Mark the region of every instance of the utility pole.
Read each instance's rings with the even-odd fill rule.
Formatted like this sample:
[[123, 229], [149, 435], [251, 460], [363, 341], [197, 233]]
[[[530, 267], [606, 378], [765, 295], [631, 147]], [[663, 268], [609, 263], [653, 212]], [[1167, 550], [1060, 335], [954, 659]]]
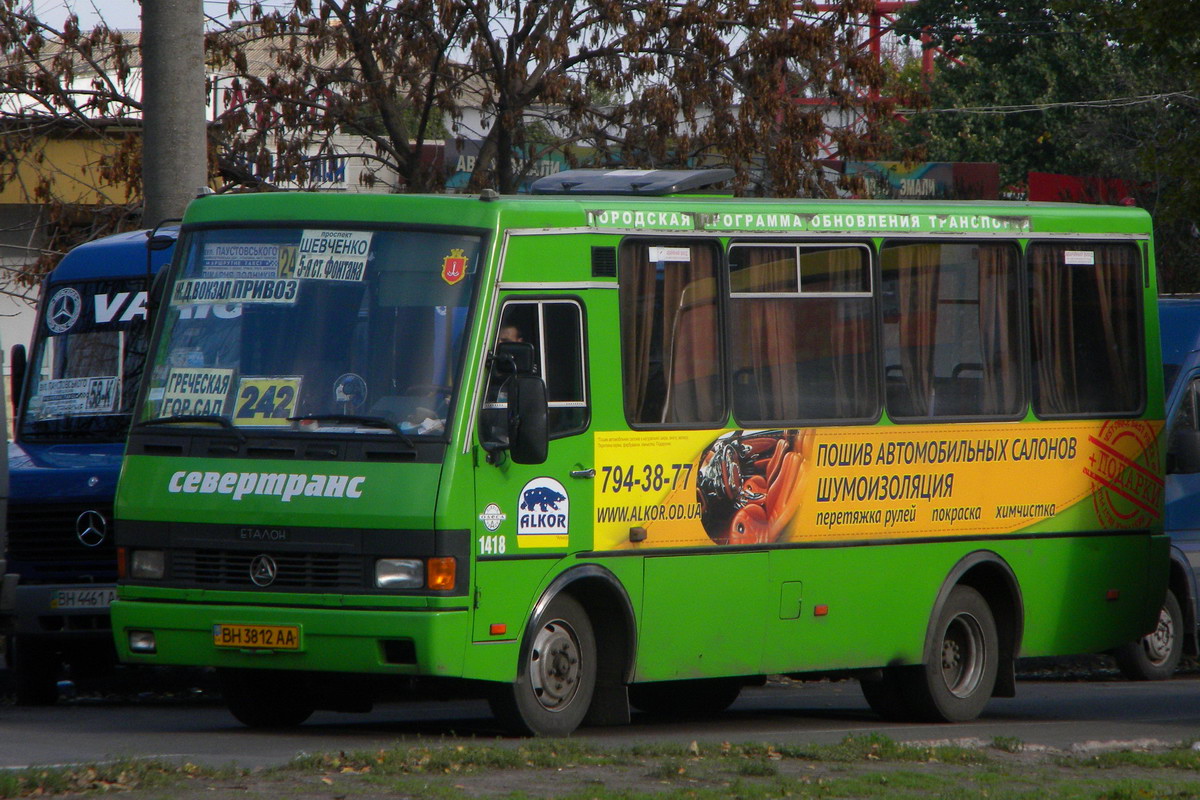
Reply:
[[142, 225], [151, 228], [165, 219], [181, 217], [187, 204], [208, 181], [205, 98], [206, 94], [203, 52], [204, 21], [202, 0], [142, 0], [143, 130], [142, 174], [145, 202]]

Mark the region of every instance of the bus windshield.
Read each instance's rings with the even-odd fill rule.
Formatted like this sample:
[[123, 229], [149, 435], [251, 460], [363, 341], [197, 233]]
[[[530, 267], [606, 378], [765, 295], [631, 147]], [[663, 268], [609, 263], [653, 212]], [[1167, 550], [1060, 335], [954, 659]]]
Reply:
[[182, 260], [163, 306], [164, 327], [140, 421], [211, 417], [240, 427], [265, 430], [376, 432], [389, 428], [410, 436], [443, 437], [455, 393], [481, 244], [481, 237], [456, 233], [310, 227], [200, 230], [185, 239]]
[[51, 285], [46, 291], [46, 303], [33, 343], [28, 372], [28, 393], [19, 425], [21, 437], [31, 439], [101, 438], [116, 441], [124, 438], [146, 356], [147, 340], [144, 278]]

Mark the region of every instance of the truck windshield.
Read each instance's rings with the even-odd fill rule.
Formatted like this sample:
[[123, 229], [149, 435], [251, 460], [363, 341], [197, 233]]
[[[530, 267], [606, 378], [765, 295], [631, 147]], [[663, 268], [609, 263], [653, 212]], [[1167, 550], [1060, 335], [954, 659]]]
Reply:
[[370, 433], [398, 431], [407, 436], [443, 437], [455, 394], [481, 245], [480, 236], [452, 233], [323, 227], [206, 229], [189, 234], [182, 244], [182, 260], [163, 304], [164, 324], [140, 421], [208, 419], [245, 429]]
[[19, 425], [21, 437], [32, 440], [53, 440], [78, 438], [123, 440], [146, 359], [147, 340], [144, 278], [51, 284], [45, 291], [44, 307], [34, 338], [28, 369], [27, 395]]

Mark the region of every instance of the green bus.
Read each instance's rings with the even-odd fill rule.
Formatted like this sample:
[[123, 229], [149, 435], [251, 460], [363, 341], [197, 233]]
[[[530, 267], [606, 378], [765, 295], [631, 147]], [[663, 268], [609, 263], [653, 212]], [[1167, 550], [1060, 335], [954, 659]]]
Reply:
[[1163, 408], [1151, 220], [1139, 209], [1031, 203], [865, 202], [736, 198], [719, 193], [731, 171], [570, 171], [538, 181], [531, 196], [259, 194], [201, 197], [188, 206], [173, 264], [156, 290], [153, 359], [129, 439], [116, 502], [121, 577], [111, 616], [119, 653], [127, 663], [216, 667], [230, 711], [250, 727], [300, 724], [316, 709], [361, 710], [397, 686], [482, 692], [510, 730], [564, 736], [583, 724], [621, 724], [633, 709], [654, 713], [721, 711], [764, 675], [857, 677], [870, 706], [888, 719], [972, 720], [993, 696], [1013, 696], [1016, 657], [1106, 651], [1152, 630], [1164, 596], [1169, 554], [1162, 530]]

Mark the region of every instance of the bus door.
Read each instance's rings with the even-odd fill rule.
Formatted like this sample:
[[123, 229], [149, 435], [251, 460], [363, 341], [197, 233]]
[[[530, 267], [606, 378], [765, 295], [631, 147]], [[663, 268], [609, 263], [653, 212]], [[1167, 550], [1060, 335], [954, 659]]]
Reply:
[[[720, 307], [724, 258], [716, 240], [638, 237], [624, 240], [619, 251], [623, 408], [631, 431], [610, 439], [598, 433], [598, 481], [603, 507], [597, 509], [597, 549], [629, 547], [643, 555], [643, 583], [638, 605], [637, 681], [662, 681], [755, 674], [761, 666], [767, 619], [781, 605], [770, 586], [770, 552], [758, 546], [766, 543], [770, 517], [765, 493], [748, 488], [754, 465], [782, 441], [785, 431], [729, 431]], [[749, 495], [764, 498], [762, 507], [744, 502]]]
[[475, 548], [477, 560], [474, 634], [477, 642], [519, 637], [524, 618], [544, 575], [568, 550], [589, 549], [594, 473], [592, 438], [589, 434], [588, 382], [586, 373], [584, 304], [576, 297], [509, 296], [502, 301], [497, 329], [490, 334], [494, 341], [527, 342], [532, 348], [532, 371], [545, 381], [549, 408], [547, 460], [540, 464], [515, 464], [506, 450], [495, 447], [504, 440], [503, 423], [507, 415], [507, 398], [502, 370], [489, 370], [478, 428]]

